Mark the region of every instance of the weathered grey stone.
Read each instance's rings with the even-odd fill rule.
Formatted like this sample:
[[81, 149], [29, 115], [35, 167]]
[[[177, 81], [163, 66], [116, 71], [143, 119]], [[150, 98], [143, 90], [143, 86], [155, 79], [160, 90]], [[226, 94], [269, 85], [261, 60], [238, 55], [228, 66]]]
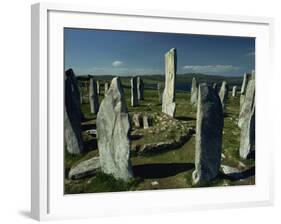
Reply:
[[255, 102], [255, 78], [254, 74], [252, 75], [251, 75], [247, 82], [247, 87], [245, 92], [244, 93], [244, 101], [242, 105], [240, 110], [239, 117], [238, 125], [241, 129], [242, 123], [246, 120], [248, 120], [248, 118], [251, 113], [253, 106]]
[[246, 87], [247, 89], [248, 82], [251, 78], [251, 74], [247, 73], [245, 73], [244, 76], [242, 85], [240, 95], [241, 93], [240, 98], [240, 111], [242, 107], [242, 106], [244, 102], [246, 91]]
[[221, 102], [223, 110], [224, 112], [225, 110], [225, 105], [228, 94], [228, 89], [227, 82], [225, 81], [223, 81], [222, 84], [219, 94], [219, 95]]
[[105, 82], [104, 85], [104, 94], [106, 97], [107, 93], [109, 86], [108, 82]]
[[148, 129], [151, 125], [151, 118], [149, 116], [145, 115], [143, 117], [143, 127], [144, 129]]
[[159, 101], [162, 105], [163, 96], [163, 92], [164, 88], [162, 83], [157, 83], [157, 87], [159, 99]]
[[102, 172], [108, 174], [112, 174], [115, 178], [124, 180], [126, 181], [133, 177], [133, 174], [130, 161], [130, 139], [128, 138], [129, 134], [130, 126], [129, 118], [127, 109], [126, 104], [124, 92], [120, 80], [121, 79], [117, 77], [112, 80], [110, 87], [107, 92], [107, 94], [101, 103], [96, 122], [97, 128], [97, 136], [101, 167]]
[[246, 90], [245, 99], [240, 112], [238, 125], [241, 129], [240, 138], [240, 146], [239, 151], [241, 159], [242, 158], [247, 159], [251, 153], [255, 150], [255, 77], [253, 73], [252, 76], [248, 83]]
[[132, 118], [132, 120], [134, 124], [134, 125], [136, 128], [140, 128], [142, 123], [141, 119], [142, 119], [141, 115], [139, 114], [134, 114]]
[[218, 84], [217, 83], [213, 83], [213, 88], [216, 93], [218, 93]]
[[90, 78], [89, 87], [89, 98], [91, 113], [97, 114], [99, 109], [99, 101], [97, 89], [97, 85], [96, 81], [92, 78]]
[[144, 100], [144, 84], [141, 78], [142, 77], [137, 77], [137, 86], [138, 100]]
[[236, 97], [237, 91], [237, 86], [233, 86], [232, 93], [232, 97]]
[[176, 78], [177, 58], [177, 53], [175, 48], [172, 48], [170, 51], [165, 54], [165, 86], [163, 94], [162, 107], [162, 112], [165, 113], [170, 116], [173, 117], [175, 116], [176, 107], [175, 98], [175, 86]]
[[100, 95], [100, 85], [99, 81], [96, 81], [97, 87], [97, 94]]
[[80, 105], [80, 95], [75, 75], [72, 69], [70, 69], [65, 72], [65, 103], [64, 122], [64, 126], [65, 132], [64, 136], [65, 140], [65, 144], [67, 151], [71, 154], [78, 154], [83, 152], [83, 143], [81, 133], [81, 120], [83, 116]]
[[73, 179], [73, 180], [85, 178], [90, 177], [96, 174], [97, 171], [100, 167], [100, 162], [99, 157], [94, 157], [88, 160], [84, 161], [83, 161], [78, 164], [70, 169], [68, 176], [69, 179]]
[[131, 106], [134, 107], [138, 106], [139, 105], [138, 101], [138, 97], [137, 82], [137, 77], [133, 77], [132, 79], [131, 77]]
[[213, 89], [213, 88], [204, 83], [199, 85], [198, 98], [197, 112], [196, 131], [195, 154], [195, 170], [192, 175], [192, 181], [194, 185], [203, 185], [209, 182], [217, 176], [219, 172], [221, 162], [222, 140], [222, 135], [224, 122], [223, 115], [222, 107], [220, 99], [218, 95]]
[[195, 106], [196, 105], [197, 105], [198, 92], [197, 83], [195, 78], [194, 76], [192, 80], [191, 93], [191, 100], [190, 98], [191, 105]]

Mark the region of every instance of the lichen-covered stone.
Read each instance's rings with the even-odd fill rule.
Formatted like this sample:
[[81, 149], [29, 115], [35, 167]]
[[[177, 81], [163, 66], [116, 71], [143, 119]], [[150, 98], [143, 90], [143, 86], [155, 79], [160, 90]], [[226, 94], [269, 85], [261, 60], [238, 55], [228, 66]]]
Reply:
[[194, 76], [192, 80], [191, 93], [191, 97], [190, 102], [191, 100], [191, 105], [196, 106], [197, 104], [198, 93], [197, 82]]
[[221, 102], [224, 113], [225, 111], [225, 105], [228, 94], [228, 89], [227, 82], [225, 81], [223, 81], [222, 84], [219, 94], [219, 95]]
[[236, 97], [237, 91], [237, 86], [233, 86], [232, 93], [232, 97]]
[[144, 84], [142, 79], [140, 78], [142, 77], [137, 77], [137, 86], [138, 100], [144, 100]]
[[64, 123], [64, 127], [65, 131], [64, 136], [65, 140], [65, 144], [67, 151], [71, 154], [80, 154], [83, 150], [84, 147], [81, 134], [81, 122], [83, 115], [81, 111], [80, 102], [80, 95], [78, 86], [76, 78], [74, 73], [72, 69], [70, 69], [65, 72], [65, 100]]
[[70, 179], [75, 179], [73, 180], [80, 179], [90, 177], [96, 174], [97, 170], [100, 168], [100, 164], [99, 157], [93, 157], [93, 158], [83, 161], [71, 168], [69, 172], [68, 177]]
[[245, 95], [245, 100], [242, 106], [239, 117], [238, 125], [241, 129], [240, 138], [240, 146], [239, 151], [241, 159], [242, 158], [247, 159], [251, 153], [255, 150], [255, 77], [254, 73], [253, 73], [250, 80], [248, 82]]
[[157, 87], [158, 93], [159, 101], [162, 105], [163, 96], [163, 92], [164, 88], [162, 83], [157, 83]]
[[213, 88], [204, 83], [199, 85], [198, 98], [197, 113], [196, 130], [195, 153], [195, 170], [192, 175], [192, 183], [195, 185], [203, 185], [208, 183], [218, 175], [221, 163], [222, 141], [223, 126], [224, 124], [222, 107], [220, 99], [217, 93], [213, 89]]
[[133, 176], [130, 160], [130, 142], [129, 135], [130, 125], [128, 113], [125, 98], [124, 92], [119, 78], [115, 77], [112, 81], [110, 87], [107, 92], [107, 94], [101, 103], [96, 122], [97, 128], [97, 137], [100, 159], [102, 173], [103, 172], [107, 174], [112, 174], [115, 178], [120, 179], [127, 181]]
[[134, 107], [138, 106], [139, 105], [138, 101], [138, 97], [137, 82], [137, 77], [133, 77], [132, 79], [131, 77], [131, 106]]
[[177, 58], [177, 53], [175, 48], [172, 48], [170, 51], [165, 54], [165, 86], [163, 94], [162, 107], [162, 112], [174, 118], [176, 109], [175, 96], [175, 86], [176, 78]]
[[99, 100], [98, 96], [97, 85], [96, 81], [92, 78], [90, 78], [89, 87], [89, 101], [90, 105], [91, 113], [97, 114], [99, 109]]

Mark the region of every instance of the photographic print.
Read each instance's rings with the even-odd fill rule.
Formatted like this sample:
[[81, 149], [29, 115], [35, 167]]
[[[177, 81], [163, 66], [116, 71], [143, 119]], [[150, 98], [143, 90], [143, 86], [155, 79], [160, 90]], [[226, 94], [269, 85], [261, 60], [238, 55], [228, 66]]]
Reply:
[[110, 30], [71, 28], [64, 28], [64, 149], [64, 193], [69, 194], [151, 190], [203, 187], [221, 187], [255, 184], [255, 37], [223, 36]]

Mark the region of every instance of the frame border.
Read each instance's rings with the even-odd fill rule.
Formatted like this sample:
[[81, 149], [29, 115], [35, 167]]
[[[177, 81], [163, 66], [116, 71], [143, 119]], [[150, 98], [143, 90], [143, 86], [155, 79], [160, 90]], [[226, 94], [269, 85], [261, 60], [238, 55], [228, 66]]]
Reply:
[[[269, 51], [270, 63], [270, 73], [273, 73], [273, 63], [274, 35], [274, 19], [267, 17], [255, 17], [249, 16], [227, 15], [178, 11], [143, 10], [114, 8], [114, 9], [95, 7], [96, 6], [50, 3], [36, 3], [31, 6], [31, 98], [31, 217], [37, 220], [46, 220], [50, 219], [49, 206], [49, 182], [48, 163], [49, 159], [48, 150], [48, 111], [49, 107], [48, 98], [48, 91], [49, 87], [48, 76], [48, 11], [72, 12], [85, 13], [92, 13], [110, 15], [163, 18], [176, 19], [183, 19], [207, 21], [214, 21], [240, 23], [259, 24], [267, 25], [269, 29], [270, 47]], [[273, 163], [272, 161], [271, 168], [270, 184], [269, 201], [249, 202], [248, 205], [233, 203], [229, 203], [226, 205], [216, 205], [216, 208], [229, 208], [272, 205], [274, 197], [274, 191], [273, 186], [274, 182]], [[202, 205], [201, 209], [212, 208], [212, 205]], [[189, 210], [193, 208], [187, 208], [185, 209], [179, 209], [178, 211]], [[200, 210], [196, 207], [192, 209]], [[272, 157], [273, 159], [273, 154], [271, 149]], [[175, 210], [171, 208], [171, 211]]]

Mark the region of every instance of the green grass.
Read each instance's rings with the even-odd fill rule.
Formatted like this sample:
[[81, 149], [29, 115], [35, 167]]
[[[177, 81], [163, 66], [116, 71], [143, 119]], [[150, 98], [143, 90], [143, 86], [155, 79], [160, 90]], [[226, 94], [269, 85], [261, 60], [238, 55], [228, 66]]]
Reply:
[[[191, 180], [192, 173], [194, 169], [195, 137], [193, 136], [183, 145], [176, 149], [150, 154], [136, 155], [131, 152], [131, 161], [134, 171], [136, 171], [136, 178], [128, 183], [119, 180], [115, 180], [111, 175], [105, 175], [100, 172], [94, 177], [88, 178], [81, 180], [68, 180], [67, 175], [70, 168], [81, 161], [85, 160], [98, 155], [98, 148], [89, 143], [95, 141], [95, 137], [83, 133], [83, 138], [88, 151], [81, 155], [76, 156], [65, 154], [65, 193], [79, 193], [102, 192], [125, 191], [183, 188], [187, 188], [192, 187]], [[192, 126], [194, 129], [196, 125], [196, 107], [190, 106], [190, 93], [186, 92], [176, 92], [176, 111], [175, 122], [183, 127], [183, 129], [179, 128], [169, 129], [159, 132], [157, 127], [163, 125], [157, 121], [156, 117], [161, 115], [161, 104], [159, 104], [158, 94], [157, 90], [145, 89], [145, 100], [141, 101], [139, 106], [135, 107], [131, 107], [130, 102], [130, 88], [125, 87], [124, 90], [129, 114], [131, 116], [135, 113], [147, 114], [153, 117], [153, 126], [148, 129], [136, 129], [133, 125], [131, 131], [139, 133], [143, 135], [141, 139], [132, 140], [132, 146], [137, 144], [142, 145], [148, 143], [153, 143], [175, 139]], [[229, 95], [226, 105], [226, 115], [224, 119], [223, 150], [223, 155], [222, 164], [238, 168], [240, 170], [245, 170], [255, 165], [255, 160], [244, 160], [239, 158], [239, 145], [240, 131], [237, 125], [237, 121], [239, 114], [239, 96], [235, 98]], [[236, 181], [218, 178], [211, 182], [208, 186], [242, 185], [245, 184], [255, 184], [255, 175], [244, 180]], [[89, 104], [86, 103], [81, 106], [86, 119], [82, 125], [84, 129], [95, 125], [96, 115], [91, 114]], [[159, 182], [155, 187], [151, 184], [155, 181]], [[246, 166], [241, 169], [241, 163]], [[100, 103], [104, 97], [100, 96]]]

